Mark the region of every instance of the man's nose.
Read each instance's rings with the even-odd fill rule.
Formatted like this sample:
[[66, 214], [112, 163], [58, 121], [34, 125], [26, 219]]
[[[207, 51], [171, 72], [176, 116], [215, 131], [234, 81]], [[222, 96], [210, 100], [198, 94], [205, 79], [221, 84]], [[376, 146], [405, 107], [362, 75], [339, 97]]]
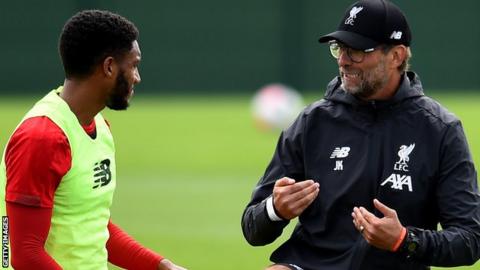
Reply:
[[341, 50], [339, 53], [339, 58], [338, 56], [337, 62], [339, 66], [351, 65], [352, 63], [352, 62], [346, 50]]

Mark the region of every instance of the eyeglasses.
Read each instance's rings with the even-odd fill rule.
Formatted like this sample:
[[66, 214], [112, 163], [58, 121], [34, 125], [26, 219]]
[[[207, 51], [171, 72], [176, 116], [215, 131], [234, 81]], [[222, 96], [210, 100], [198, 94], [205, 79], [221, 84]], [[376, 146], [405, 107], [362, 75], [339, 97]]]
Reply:
[[365, 49], [367, 50], [359, 50], [348, 47], [343, 44], [339, 43], [336, 41], [330, 41], [329, 44], [331, 55], [336, 59], [340, 58], [340, 54], [346, 52], [350, 60], [355, 63], [359, 63], [363, 61], [367, 53], [373, 52], [376, 48]]

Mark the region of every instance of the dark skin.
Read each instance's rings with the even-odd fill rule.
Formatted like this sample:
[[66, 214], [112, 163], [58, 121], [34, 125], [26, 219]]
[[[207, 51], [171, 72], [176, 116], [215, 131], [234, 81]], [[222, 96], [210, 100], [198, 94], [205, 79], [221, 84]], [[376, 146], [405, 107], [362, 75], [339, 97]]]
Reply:
[[[124, 55], [116, 58], [112, 56], [106, 57], [101, 64], [97, 65], [92, 74], [85, 78], [80, 79], [76, 78], [65, 79], [64, 88], [59, 96], [66, 101], [72, 111], [77, 117], [81, 125], [88, 125], [93, 121], [94, 117], [108, 105], [113, 105], [115, 110], [119, 110], [126, 109], [130, 100], [134, 93], [133, 87], [141, 81], [138, 66], [141, 60], [141, 52], [137, 41], [132, 42], [132, 49]], [[158, 266], [158, 270], [186, 270], [186, 269], [173, 263], [167, 259], [162, 259]], [[113, 96], [118, 98], [114, 104], [110, 104]], [[122, 83], [119, 83], [119, 77], [121, 78]]]
[[124, 75], [128, 84], [128, 94], [124, 97], [127, 102], [127, 104], [133, 93], [133, 86], [141, 81], [138, 69], [138, 65], [141, 59], [141, 53], [137, 41], [134, 41], [131, 50], [119, 59], [109, 56], [104, 59], [102, 63], [96, 66], [92, 74], [85, 78], [80, 79], [74, 78], [66, 79], [64, 83], [64, 88], [60, 95], [61, 98], [64, 99], [79, 120], [80, 124], [87, 125], [93, 121], [94, 116], [104, 109], [110, 96], [115, 89], [118, 76]]
[[[366, 54], [364, 60], [359, 63], [352, 62], [345, 52], [341, 52], [337, 61], [344, 90], [364, 100], [386, 100], [393, 97], [400, 84], [401, 73], [398, 69], [407, 57], [407, 47], [399, 45], [394, 47], [386, 53], [380, 50], [376, 50]], [[379, 218], [362, 206], [355, 207], [352, 213], [353, 223], [368, 243], [380, 249], [391, 250], [399, 238], [403, 228], [394, 209], [392, 209], [375, 199], [374, 205], [385, 217]], [[312, 180], [298, 181], [285, 177], [276, 181], [273, 190], [273, 202], [276, 210], [282, 218], [289, 220], [299, 216], [315, 199], [319, 193], [319, 184]], [[372, 91], [364, 91], [364, 85], [371, 85], [376, 86]], [[282, 266], [274, 265], [267, 269], [289, 269]]]

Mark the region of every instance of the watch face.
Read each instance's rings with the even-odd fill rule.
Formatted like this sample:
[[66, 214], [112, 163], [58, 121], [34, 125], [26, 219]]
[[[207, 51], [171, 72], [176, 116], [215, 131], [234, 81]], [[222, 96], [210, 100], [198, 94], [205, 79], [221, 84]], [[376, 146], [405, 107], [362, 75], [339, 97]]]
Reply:
[[416, 236], [413, 232], [409, 232], [407, 236], [406, 243], [405, 247], [407, 252], [409, 255], [409, 256], [414, 254], [416, 253], [419, 246], [418, 238]]
[[409, 252], [415, 252], [417, 248], [417, 243], [413, 242], [412, 242], [408, 244], [407, 248]]

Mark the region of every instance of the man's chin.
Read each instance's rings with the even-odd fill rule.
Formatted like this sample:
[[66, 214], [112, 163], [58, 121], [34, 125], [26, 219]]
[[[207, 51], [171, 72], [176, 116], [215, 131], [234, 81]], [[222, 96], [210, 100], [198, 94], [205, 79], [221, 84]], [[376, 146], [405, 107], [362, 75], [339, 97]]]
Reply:
[[129, 107], [129, 101], [127, 100], [126, 100], [119, 102], [121, 101], [107, 103], [106, 105], [109, 109], [118, 111], [125, 110]]
[[346, 84], [343, 81], [341, 85], [342, 89], [343, 89], [347, 92], [353, 95], [359, 94], [357, 93], [360, 91], [359, 87], [354, 87], [350, 85]]
[[128, 106], [124, 107], [109, 107], [107, 106], [109, 109], [117, 111], [123, 111], [128, 109]]

